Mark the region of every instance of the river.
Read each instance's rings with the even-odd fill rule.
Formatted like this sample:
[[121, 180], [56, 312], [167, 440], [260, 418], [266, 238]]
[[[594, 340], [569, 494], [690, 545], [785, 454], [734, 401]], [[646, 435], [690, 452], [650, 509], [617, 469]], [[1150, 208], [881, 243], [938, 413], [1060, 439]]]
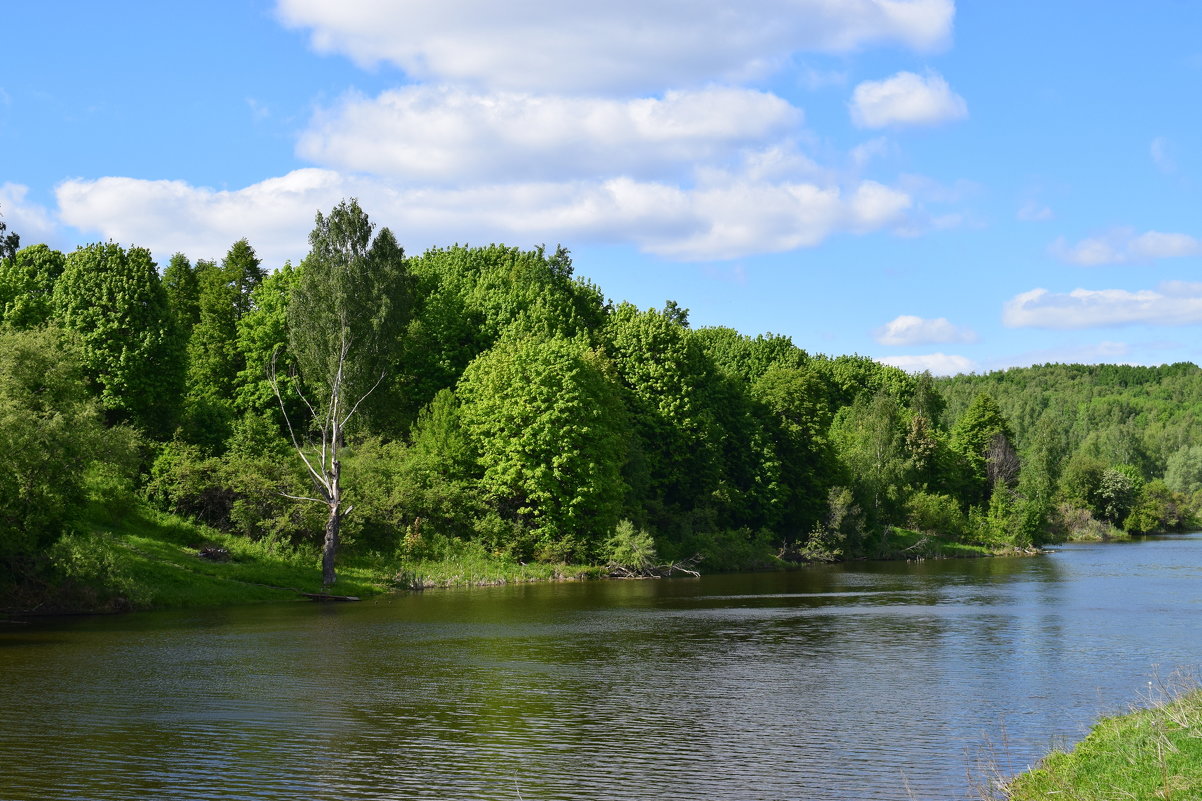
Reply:
[[347, 801], [366, 799], [728, 799], [732, 801], [964, 799], [993, 774], [1020, 771], [1053, 746], [1078, 740], [1095, 719], [1160, 693], [1174, 671], [1202, 665], [1202, 533], [1126, 544], [1070, 545], [1039, 557], [834, 565], [781, 574], [725, 575], [654, 581], [568, 583], [438, 591], [336, 605], [299, 603], [0, 624], [0, 794], [5, 801], [192, 799]]

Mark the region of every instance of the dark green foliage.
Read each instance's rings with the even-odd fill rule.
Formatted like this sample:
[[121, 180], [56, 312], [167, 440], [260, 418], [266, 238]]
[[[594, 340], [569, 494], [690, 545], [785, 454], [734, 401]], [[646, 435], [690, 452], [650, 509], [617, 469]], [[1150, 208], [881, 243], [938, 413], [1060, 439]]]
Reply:
[[243, 238], [232, 245], [222, 262], [221, 270], [233, 291], [234, 303], [234, 315], [236, 319], [241, 319], [253, 309], [253, 292], [266, 278], [266, 271], [262, 268], [261, 263], [247, 239]]
[[971, 502], [977, 502], [990, 493], [994, 482], [990, 469], [991, 462], [996, 463], [997, 451], [1007, 449], [1015, 437], [1009, 423], [1003, 415], [997, 402], [988, 394], [982, 393], [977, 396], [952, 427], [950, 444], [952, 449], [962, 457], [967, 468], [964, 496]]
[[20, 237], [16, 232], [8, 231], [6, 223], [0, 218], [0, 260], [13, 258], [19, 250], [20, 244]]
[[[0, 453], [4, 453], [4, 469], [0, 471], [0, 577], [21, 578], [33, 572], [39, 552], [59, 537], [71, 519], [81, 511], [86, 499], [85, 470], [107, 450], [100, 409], [84, 387], [81, 365], [72, 349], [64, 349], [54, 331], [40, 331], [0, 333]], [[118, 451], [120, 437], [115, 435], [112, 450]]]
[[912, 465], [905, 447], [906, 425], [901, 409], [892, 395], [882, 392], [873, 397], [862, 397], [838, 412], [831, 427], [831, 438], [845, 477], [849, 481], [858, 505], [863, 509], [870, 526], [879, 526], [901, 518], [905, 492], [912, 481]]
[[237, 321], [237, 347], [243, 367], [236, 377], [234, 399], [235, 408], [241, 414], [270, 412], [273, 416], [279, 413], [280, 405], [270, 379], [274, 363], [282, 395], [292, 419], [300, 419], [302, 405], [293, 387], [296, 364], [286, 346], [288, 341], [287, 312], [288, 300], [300, 277], [300, 269], [286, 263], [282, 268], [269, 276], [252, 293], [251, 310]]
[[703, 506], [720, 483], [720, 459], [717, 422], [705, 394], [711, 383], [712, 366], [700, 344], [678, 323], [656, 310], [640, 311], [631, 304], [622, 304], [613, 311], [604, 330], [605, 351], [611, 357], [624, 392], [644, 472], [631, 478], [634, 490], [658, 519], [651, 521], [661, 532], [678, 513]]
[[220, 530], [258, 539], [298, 543], [312, 538], [313, 532], [321, 528], [324, 513], [317, 504], [300, 504], [283, 496], [281, 492], [297, 494], [309, 491], [307, 481], [294, 464], [295, 458], [270, 418], [250, 416], [238, 423], [222, 456], [209, 456], [199, 446], [177, 439], [163, 446], [151, 469], [145, 495], [159, 508], [202, 522]]
[[63, 271], [66, 258], [62, 253], [41, 244], [25, 248], [10, 256], [0, 258], [0, 327], [8, 329], [27, 329], [45, 325], [50, 319], [52, 312], [52, 295], [55, 283]]
[[604, 320], [604, 303], [598, 288], [573, 278], [570, 254], [561, 247], [549, 256], [543, 248], [527, 251], [496, 245], [480, 248], [457, 247], [431, 250], [411, 262], [417, 302], [399, 365], [405, 387], [400, 400], [403, 420], [410, 420], [442, 389], [453, 387], [468, 363], [509, 331], [539, 338], [583, 336], [592, 343]]
[[192, 329], [200, 319], [200, 290], [196, 272], [185, 255], [177, 252], [172, 257], [163, 273], [162, 281], [173, 316], [181, 338], [186, 342], [191, 335]]
[[164, 436], [172, 430], [183, 382], [184, 358], [165, 291], [149, 252], [136, 246], [127, 251], [113, 242], [83, 246], [68, 256], [63, 272], [53, 290], [54, 318], [57, 324], [74, 334], [79, 344], [86, 378], [93, 383], [111, 422], [129, 422], [156, 436]]

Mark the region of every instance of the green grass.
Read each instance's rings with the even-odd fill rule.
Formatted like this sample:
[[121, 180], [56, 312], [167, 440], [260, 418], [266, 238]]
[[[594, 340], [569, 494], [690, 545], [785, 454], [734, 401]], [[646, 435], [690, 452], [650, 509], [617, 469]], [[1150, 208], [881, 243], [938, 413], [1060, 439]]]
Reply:
[[[140, 502], [113, 509], [94, 503], [72, 533], [64, 537], [51, 551], [57, 574], [48, 584], [19, 588], [10, 595], [8, 611], [96, 612], [228, 605], [297, 600], [300, 592], [321, 592], [320, 558], [316, 544], [300, 547], [251, 539], [223, 532], [152, 509]], [[433, 558], [407, 559], [399, 555], [356, 554], [349, 548], [339, 555], [338, 580], [329, 592], [363, 598], [394, 590], [592, 578], [603, 576], [602, 568], [560, 564], [525, 564], [491, 553], [479, 544], [448, 541]], [[211, 561], [197, 555], [201, 547], [226, 548], [232, 556], [228, 561]]]
[[882, 537], [874, 537], [865, 542], [862, 549], [864, 558], [886, 560], [904, 560], [958, 558], [975, 558], [1010, 553], [1013, 549], [1002, 549], [956, 542], [944, 539], [938, 536], [894, 526], [886, 529]]
[[1037, 768], [1014, 779], [1001, 797], [1013, 801], [1034, 801], [1038, 799], [1062, 799], [1066, 801], [1104, 801], [1136, 799], [1157, 799], [1185, 801], [1202, 798], [1202, 690], [1195, 689], [1152, 708], [1102, 720], [1071, 752], [1053, 752]]

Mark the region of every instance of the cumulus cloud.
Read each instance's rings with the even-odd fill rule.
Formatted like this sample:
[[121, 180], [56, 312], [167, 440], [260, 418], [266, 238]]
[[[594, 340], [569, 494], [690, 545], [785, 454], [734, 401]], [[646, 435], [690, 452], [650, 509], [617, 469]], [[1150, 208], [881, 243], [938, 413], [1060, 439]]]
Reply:
[[319, 52], [345, 54], [366, 67], [388, 62], [420, 81], [446, 81], [500, 89], [570, 92], [655, 90], [665, 85], [687, 86], [764, 74], [798, 51], [841, 53], [879, 44], [896, 44], [922, 51], [943, 47], [950, 37], [955, 8], [953, 0], [767, 0], [734, 8], [721, 0], [618, 0], [605, 3], [566, 3], [561, 0], [528, 0], [517, 4], [478, 0], [344, 0], [334, 5], [322, 0], [277, 0], [277, 15], [287, 26], [310, 30], [311, 44]]
[[878, 344], [893, 346], [910, 346], [926, 344], [969, 342], [976, 341], [977, 336], [975, 332], [969, 328], [955, 325], [945, 318], [926, 319], [912, 315], [901, 315], [873, 332]]
[[944, 78], [931, 71], [924, 76], [904, 71], [884, 80], [862, 82], [854, 89], [849, 108], [853, 123], [860, 128], [874, 128], [933, 125], [968, 117], [967, 102], [952, 90]]
[[410, 251], [454, 241], [503, 241], [520, 245], [559, 241], [632, 242], [645, 251], [681, 260], [718, 260], [812, 246], [839, 232], [865, 233], [895, 224], [909, 206], [908, 195], [869, 180], [847, 188], [802, 182], [766, 182], [738, 173], [714, 173], [692, 188], [621, 177], [594, 181], [503, 183], [454, 188], [401, 188], [374, 177], [309, 167], [235, 191], [220, 191], [176, 181], [153, 181], [114, 177], [63, 182], [57, 189], [61, 218], [70, 224], [125, 243], [146, 246], [162, 258], [179, 249], [196, 258], [220, 255], [236, 240], [246, 235], [269, 264], [300, 258], [315, 210], [331, 208], [342, 197], [356, 196], [376, 221], [391, 228]]
[[1202, 241], [1187, 234], [1150, 231], [1137, 235], [1133, 229], [1124, 227], [1112, 229], [1096, 236], [1085, 238], [1071, 245], [1062, 236], [1054, 241], [1049, 249], [1052, 254], [1067, 262], [1083, 266], [1147, 262], [1158, 259], [1188, 257], [1202, 254]]
[[6, 225], [9, 233], [15, 232], [19, 235], [23, 246], [45, 242], [53, 244], [56, 236], [56, 225], [50, 212], [44, 207], [28, 200], [28, 186], [6, 182], [0, 185], [0, 217]]
[[715, 87], [694, 91], [670, 91], [661, 98], [622, 100], [501, 92], [489, 94], [441, 86], [406, 86], [372, 98], [350, 97], [335, 109], [319, 113], [298, 144], [298, 154], [318, 164], [424, 182], [571, 179], [613, 175], [658, 176], [677, 174], [697, 163], [725, 162], [741, 149], [773, 142], [792, 133], [802, 120], [802, 111], [775, 95], [748, 89]]
[[1139, 324], [1148, 325], [1182, 325], [1202, 323], [1202, 283], [1174, 281], [1160, 284], [1157, 289], [1132, 291], [1115, 289], [1092, 290], [1076, 289], [1068, 293], [1056, 293], [1040, 288], [1021, 293], [1004, 304], [1003, 321], [1007, 327], [1030, 327], [1052, 329], [1075, 329]]
[[977, 369], [977, 364], [972, 360], [964, 356], [940, 353], [934, 353], [923, 355], [893, 356], [876, 359], [880, 363], [896, 367], [911, 373], [918, 373], [929, 371], [935, 375], [950, 375], [973, 372]]

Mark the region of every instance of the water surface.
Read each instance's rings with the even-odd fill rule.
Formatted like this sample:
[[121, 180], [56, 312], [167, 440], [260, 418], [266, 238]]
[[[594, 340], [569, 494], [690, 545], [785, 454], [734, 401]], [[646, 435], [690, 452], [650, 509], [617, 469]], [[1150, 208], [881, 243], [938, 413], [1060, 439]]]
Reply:
[[0, 799], [19, 801], [171, 799], [330, 799], [655, 799], [957, 799], [968, 798], [985, 762], [1006, 773], [1023, 769], [1053, 745], [1076, 741], [1094, 720], [1157, 692], [1170, 673], [1202, 664], [1202, 534], [1119, 545], [1072, 546], [1035, 558], [836, 565], [786, 574], [733, 575], [664, 581], [570, 583], [430, 592], [341, 605], [290, 604], [0, 625]]

